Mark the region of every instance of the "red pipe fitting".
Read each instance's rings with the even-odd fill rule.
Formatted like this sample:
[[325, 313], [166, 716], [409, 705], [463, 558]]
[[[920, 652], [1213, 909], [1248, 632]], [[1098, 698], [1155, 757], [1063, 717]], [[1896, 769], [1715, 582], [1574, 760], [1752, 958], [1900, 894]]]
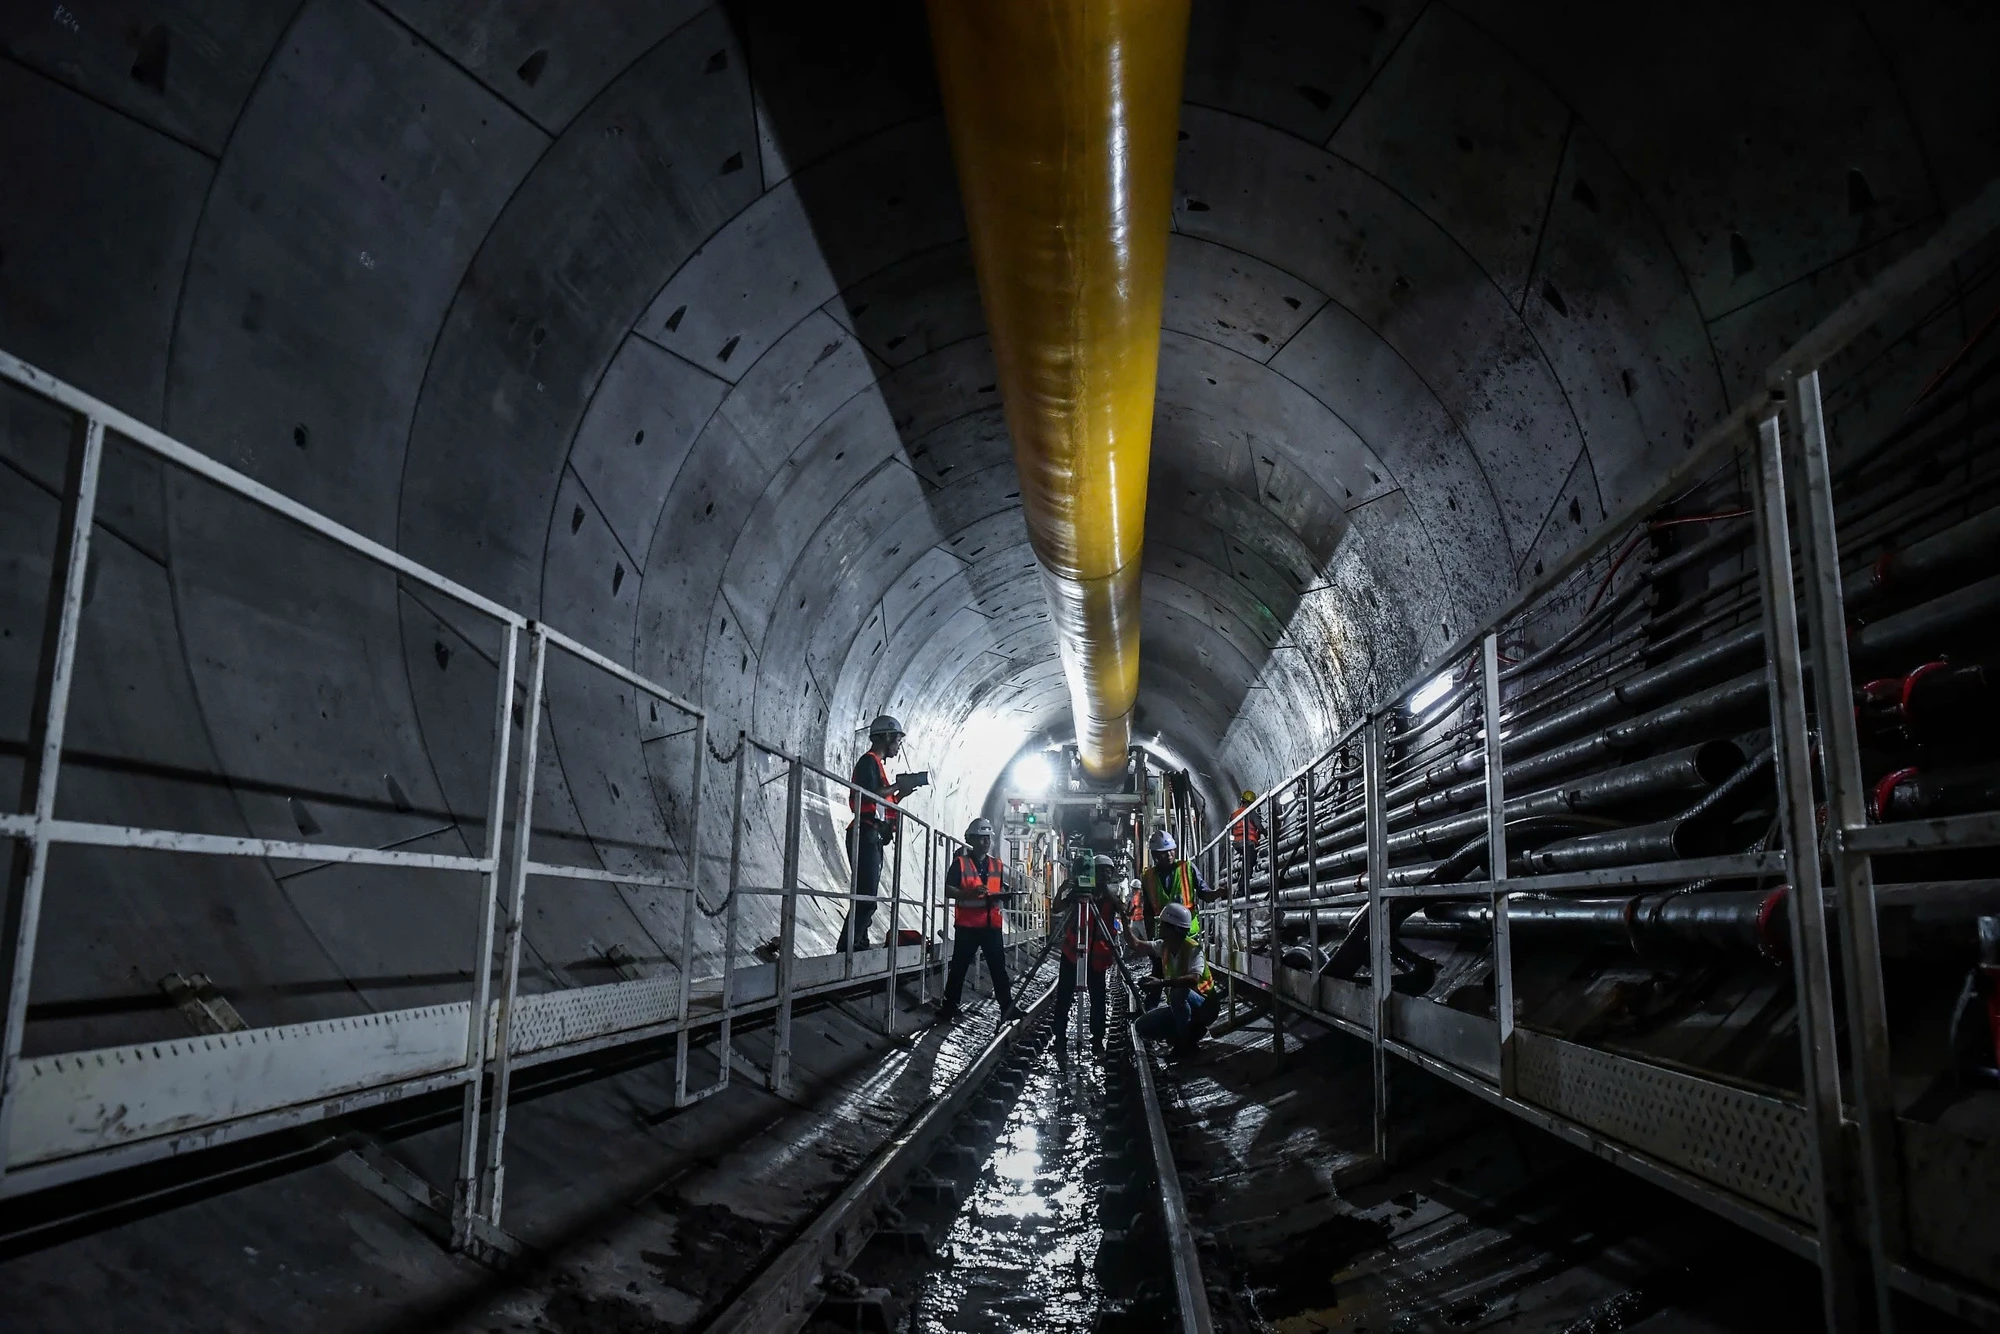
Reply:
[[1755, 932], [1760, 955], [1773, 964], [1784, 965], [1790, 958], [1788, 932], [1782, 929], [1778, 918], [1788, 899], [1788, 886], [1781, 885], [1770, 891], [1759, 906], [1755, 920]]
[[1868, 803], [1868, 814], [1871, 819], [1879, 822], [1885, 818], [1885, 812], [1897, 786], [1903, 782], [1918, 777], [1917, 767], [1907, 767], [1888, 773], [1875, 784]]

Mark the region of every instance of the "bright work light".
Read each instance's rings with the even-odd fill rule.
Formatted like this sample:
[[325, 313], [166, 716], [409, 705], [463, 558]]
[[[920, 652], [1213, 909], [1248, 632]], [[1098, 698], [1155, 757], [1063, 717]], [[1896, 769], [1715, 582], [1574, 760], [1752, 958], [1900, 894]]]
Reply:
[[1046, 757], [1039, 754], [1031, 754], [1023, 757], [1014, 764], [1011, 774], [1011, 786], [1016, 790], [1028, 794], [1039, 795], [1047, 791], [1053, 779], [1051, 768]]
[[1448, 694], [1453, 684], [1450, 671], [1441, 673], [1418, 689], [1410, 699], [1409, 708], [1413, 715], [1421, 715], [1426, 712]]

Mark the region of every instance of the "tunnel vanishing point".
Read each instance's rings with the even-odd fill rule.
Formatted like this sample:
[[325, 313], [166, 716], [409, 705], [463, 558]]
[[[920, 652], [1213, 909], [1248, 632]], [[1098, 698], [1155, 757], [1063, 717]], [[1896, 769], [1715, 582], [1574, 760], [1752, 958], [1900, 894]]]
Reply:
[[[0, 1330], [718, 1331], [2000, 1330], [2000, 9], [1959, 0], [1626, 6], [1457, 0], [953, 0], [810, 6], [769, 0], [0, 0], [0, 1003]], [[968, 917], [949, 897], [976, 818], [996, 826], [998, 942], [1018, 1012], [973, 987], [957, 1016], [937, 1004]], [[1171, 1049], [1147, 1043], [1154, 885], [1187, 876], [1208, 1016]], [[857, 849], [890, 821], [866, 765], [913, 782], [872, 872]], [[857, 764], [886, 713], [904, 729], [900, 753]]]

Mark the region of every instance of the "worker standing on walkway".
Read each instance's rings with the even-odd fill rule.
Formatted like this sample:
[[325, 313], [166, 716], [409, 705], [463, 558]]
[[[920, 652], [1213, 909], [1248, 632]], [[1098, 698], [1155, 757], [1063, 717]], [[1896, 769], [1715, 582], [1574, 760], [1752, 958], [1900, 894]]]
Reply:
[[1232, 812], [1229, 831], [1238, 871], [1246, 872], [1258, 850], [1264, 833], [1261, 821], [1252, 808], [1257, 798], [1255, 791], [1247, 788], [1241, 792], [1242, 803]]
[[973, 820], [965, 832], [966, 850], [957, 853], [946, 873], [944, 893], [954, 904], [954, 947], [938, 1022], [948, 1022], [959, 1017], [964, 978], [976, 956], [983, 953], [1002, 1021], [1015, 1016], [1005, 962], [1002, 904], [1005, 893], [1002, 864], [991, 853], [994, 837], [993, 824], [984, 817]]
[[1141, 876], [1138, 899], [1145, 939], [1156, 939], [1159, 914], [1168, 903], [1182, 903], [1193, 917], [1188, 935], [1197, 940], [1202, 932], [1198, 906], [1217, 897], [1191, 862], [1177, 857], [1177, 843], [1170, 831], [1162, 827], [1152, 835], [1149, 844], [1151, 862]]
[[921, 785], [902, 782], [892, 777], [886, 762], [898, 755], [905, 733], [899, 719], [883, 713], [870, 724], [870, 747], [855, 763], [850, 779], [860, 791], [850, 789], [848, 801], [855, 818], [846, 831], [847, 852], [853, 869], [852, 902], [836, 948], [856, 950], [868, 948], [868, 928], [878, 903], [884, 847], [896, 840], [900, 814], [896, 807], [875, 799], [882, 796], [898, 802]]
[[[1055, 1000], [1057, 1034], [1065, 1032], [1082, 973], [1089, 993], [1092, 1044], [1099, 1057], [1103, 1055], [1106, 1027], [1107, 975], [1115, 959], [1114, 938], [1124, 930], [1124, 918], [1113, 888], [1116, 866], [1111, 856], [1097, 855], [1087, 865], [1080, 857], [1075, 871], [1059, 890], [1057, 905], [1064, 931]], [[1056, 1047], [1059, 1062], [1067, 1064], [1067, 1047], [1059, 1038]], [[1091, 872], [1088, 884], [1082, 872]]]
[[1170, 1039], [1177, 1054], [1192, 1051], [1214, 1017], [1215, 1004], [1213, 997], [1214, 985], [1201, 945], [1187, 934], [1192, 915], [1185, 906], [1172, 902], [1161, 911], [1158, 940], [1147, 944], [1159, 964], [1160, 975], [1140, 982], [1143, 991], [1164, 997], [1165, 1004], [1147, 1011], [1135, 1022], [1135, 1031], [1143, 1040]]

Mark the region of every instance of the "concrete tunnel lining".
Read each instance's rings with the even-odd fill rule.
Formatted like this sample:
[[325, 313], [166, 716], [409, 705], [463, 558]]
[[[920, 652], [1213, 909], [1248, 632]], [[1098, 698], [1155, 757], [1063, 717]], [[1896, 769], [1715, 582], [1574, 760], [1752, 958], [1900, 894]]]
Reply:
[[[181, 45], [164, 95], [132, 84], [119, 47], [11, 32], [0, 68], [8, 171], [64, 187], [9, 215], [1, 343], [355, 526], [704, 700], [721, 753], [741, 726], [845, 769], [867, 715], [905, 710], [916, 757], [960, 781], [933, 813], [962, 826], [1019, 740], [1061, 721], [985, 387], [992, 381], [929, 76], [847, 82], [761, 10], [617, 8], [558, 33], [543, 18], [439, 19], [418, 7], [315, 0], [282, 24], [263, 11]], [[1615, 58], [1593, 24], [1469, 4], [1385, 7], [1380, 25], [1297, 6], [1198, 6], [1174, 216], [1155, 466], [1227, 496], [1288, 559], [1237, 561], [1217, 521], [1164, 502], [1155, 521], [1140, 732], [1160, 728], [1221, 790], [1279, 775], [1657, 472], [1738, 394], [1763, 355], [1991, 167], [1909, 60], [1948, 60], [1920, 17], [1839, 18], [1784, 37], [1799, 60], [1736, 66], [1754, 97], [1727, 112]], [[136, 468], [108, 483], [102, 597], [86, 648], [80, 746], [342, 799], [311, 806], [328, 836], [467, 849], [485, 781], [482, 688], [460, 682], [492, 644], [459, 613], [319, 557], [183, 480]], [[134, 978], [197, 966], [244, 990], [257, 1023], [414, 1003], [451, 992], [465, 907], [358, 870], [280, 879], [260, 869], [163, 866], [142, 886], [116, 856], [76, 854], [90, 891], [52, 910], [42, 1006], [133, 993]], [[625, 699], [553, 670], [541, 783], [563, 855], [618, 866], [620, 843], [680, 844], [682, 755]], [[614, 943], [655, 961], [680, 954], [675, 915], [641, 895], [599, 887], [534, 899], [538, 985], [556, 985]], [[295, 835], [289, 803], [252, 787], [81, 777], [64, 801], [189, 828]], [[31, 625], [60, 442], [30, 412], [9, 410], [5, 480], [22, 569], [7, 621]], [[145, 1009], [36, 1022], [30, 1044], [53, 1050], [173, 1031]], [[1647, 69], [1691, 67], [1716, 53], [1668, 26]], [[390, 941], [370, 926], [368, 902], [436, 916]], [[1717, 161], [1703, 145], [1738, 119], [1757, 128], [1741, 162]], [[814, 818], [816, 875], [840, 875], [834, 811]], [[3, 655], [12, 700], [33, 668], [17, 634]], [[1848, 172], [1864, 173], [1876, 207], [1847, 210]], [[1854, 133], [1827, 146], [1793, 130], [1836, 121]], [[842, 45], [893, 61], [909, 37]], [[1277, 501], [1250, 440], [1284, 462]], [[536, 49], [558, 53], [532, 85], [516, 73]], [[709, 816], [720, 828], [726, 784], [711, 777]], [[296, 670], [308, 655], [334, 707]], [[148, 903], [200, 905], [197, 924]]]

